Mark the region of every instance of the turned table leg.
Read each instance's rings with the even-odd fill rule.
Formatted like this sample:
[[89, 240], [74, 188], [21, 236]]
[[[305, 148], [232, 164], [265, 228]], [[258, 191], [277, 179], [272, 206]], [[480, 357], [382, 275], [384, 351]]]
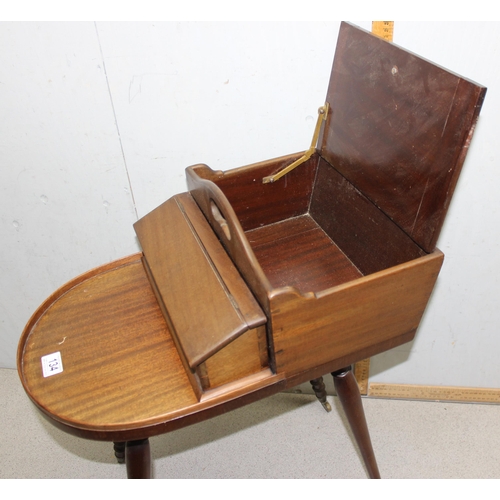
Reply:
[[360, 450], [370, 477], [374, 479], [381, 477], [378, 468], [372, 446], [366, 421], [360, 393], [356, 380], [350, 367], [332, 373], [337, 394], [344, 410], [353, 433]]
[[323, 406], [327, 412], [330, 412], [332, 408], [331, 407], [327, 400], [327, 395], [323, 377], [319, 377], [310, 381], [311, 384], [317, 398]]
[[134, 441], [127, 441], [125, 449], [125, 460], [127, 471], [127, 477], [130, 479], [151, 479], [151, 457], [149, 440], [147, 438], [142, 440]]
[[122, 464], [125, 463], [125, 448], [126, 442], [115, 442], [113, 443], [114, 447], [114, 454], [116, 458], [118, 463]]

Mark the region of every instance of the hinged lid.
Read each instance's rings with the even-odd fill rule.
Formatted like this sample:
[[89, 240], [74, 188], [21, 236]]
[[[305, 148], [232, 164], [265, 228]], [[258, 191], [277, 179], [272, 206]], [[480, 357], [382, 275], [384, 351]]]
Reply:
[[486, 88], [446, 70], [370, 33], [347, 23], [342, 23], [340, 30], [327, 96], [330, 112], [318, 144], [322, 156], [398, 225], [428, 253], [434, 249], [451, 197], [467, 151], [485, 94]]
[[159, 300], [190, 368], [193, 369], [248, 330], [266, 323], [266, 317], [189, 193], [183, 193], [168, 200], [134, 224], [146, 261]]

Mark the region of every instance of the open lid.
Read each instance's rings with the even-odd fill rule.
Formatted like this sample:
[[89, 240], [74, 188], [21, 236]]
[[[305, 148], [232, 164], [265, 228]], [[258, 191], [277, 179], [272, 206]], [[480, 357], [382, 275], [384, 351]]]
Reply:
[[434, 249], [466, 154], [485, 94], [486, 88], [442, 68], [368, 32], [347, 23], [342, 23], [340, 31], [327, 96], [330, 112], [318, 143], [322, 156], [427, 252]]

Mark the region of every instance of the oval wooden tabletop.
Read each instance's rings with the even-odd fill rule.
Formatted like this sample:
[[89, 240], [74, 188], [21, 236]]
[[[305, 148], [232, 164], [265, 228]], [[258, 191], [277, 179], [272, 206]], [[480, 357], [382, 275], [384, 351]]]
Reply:
[[[264, 373], [244, 383], [210, 395], [204, 400], [198, 401], [190, 383], [143, 266], [140, 253], [87, 272], [65, 285], [48, 298], [33, 315], [21, 337], [18, 353], [18, 369], [23, 386], [31, 399], [55, 424], [67, 431], [87, 438], [107, 440], [125, 440], [147, 437], [187, 425], [279, 391], [277, 380], [269, 373]], [[63, 372], [44, 377], [42, 358], [60, 352]]]
[[[75, 280], [49, 298], [36, 314], [24, 332], [19, 351], [19, 368], [22, 381], [30, 397], [42, 410], [64, 423], [91, 429], [110, 429], [144, 425], [151, 419], [155, 420], [174, 410], [192, 405], [197, 402], [143, 267], [140, 254], [90, 272]], [[48, 377], [43, 376], [41, 357], [60, 352], [63, 371]]]

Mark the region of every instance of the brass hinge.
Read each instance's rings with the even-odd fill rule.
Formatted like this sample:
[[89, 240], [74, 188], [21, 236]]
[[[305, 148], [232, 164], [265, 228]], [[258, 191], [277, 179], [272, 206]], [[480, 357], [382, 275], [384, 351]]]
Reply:
[[291, 164], [274, 174], [269, 176], [264, 177], [262, 181], [264, 184], [268, 183], [272, 183], [279, 179], [306, 161], [311, 157], [316, 150], [316, 146], [318, 140], [322, 122], [327, 118], [329, 110], [329, 103], [324, 103], [326, 104], [318, 109], [318, 117], [313, 137], [310, 148], [298, 159]]

